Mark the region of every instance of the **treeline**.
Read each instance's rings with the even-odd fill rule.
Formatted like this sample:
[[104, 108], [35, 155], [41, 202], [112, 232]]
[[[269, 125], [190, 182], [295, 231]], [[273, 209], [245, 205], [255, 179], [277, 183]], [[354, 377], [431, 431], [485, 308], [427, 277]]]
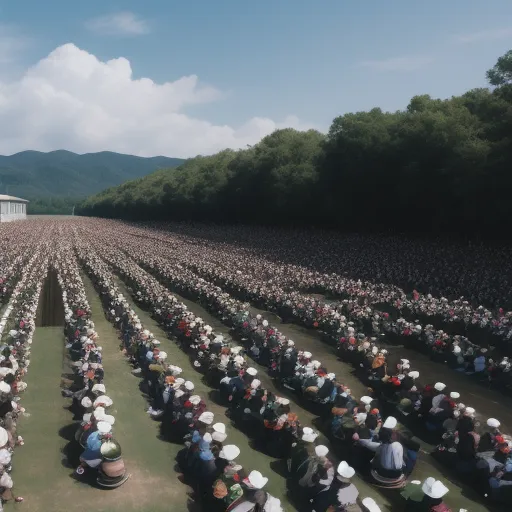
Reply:
[[32, 198], [28, 204], [27, 213], [29, 215], [72, 215], [74, 205], [77, 208], [84, 199], [80, 198], [44, 197], [46, 198]]
[[171, 172], [159, 171], [149, 176], [107, 190], [88, 199], [80, 210], [80, 214], [134, 220], [187, 220], [268, 224], [316, 225], [347, 230], [427, 232], [494, 233], [508, 236], [512, 213], [512, 50], [486, 74], [492, 89], [474, 89], [463, 95], [446, 100], [434, 99], [427, 95], [413, 97], [406, 110], [389, 113], [375, 107], [372, 111], [347, 114], [334, 119], [327, 136], [315, 131], [299, 132], [292, 129], [278, 130], [254, 146], [240, 151], [226, 150], [212, 156], [193, 158]]

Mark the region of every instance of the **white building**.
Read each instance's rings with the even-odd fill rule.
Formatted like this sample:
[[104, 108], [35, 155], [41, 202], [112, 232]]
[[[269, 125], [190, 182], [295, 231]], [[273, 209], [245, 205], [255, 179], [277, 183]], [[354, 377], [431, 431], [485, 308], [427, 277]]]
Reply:
[[11, 196], [5, 195], [0, 195], [0, 222], [8, 222], [18, 220], [22, 220], [26, 219], [27, 211], [27, 205], [29, 201], [19, 198]]

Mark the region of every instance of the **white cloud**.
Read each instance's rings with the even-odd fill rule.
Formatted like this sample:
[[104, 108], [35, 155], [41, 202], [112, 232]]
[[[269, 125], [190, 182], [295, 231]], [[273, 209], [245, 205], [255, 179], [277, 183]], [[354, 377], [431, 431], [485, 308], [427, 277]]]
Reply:
[[508, 39], [512, 40], [512, 27], [506, 28], [494, 29], [476, 32], [469, 34], [462, 34], [455, 36], [456, 41], [463, 44], [478, 42], [481, 42], [497, 40]]
[[280, 122], [257, 117], [236, 128], [225, 125], [218, 125], [185, 115], [186, 106], [213, 102], [223, 97], [222, 93], [215, 88], [199, 85], [197, 76], [183, 77], [173, 82], [158, 84], [147, 78], [133, 80], [130, 62], [123, 57], [105, 62], [71, 44], [67, 44], [59, 47], [24, 73], [21, 79], [8, 82], [0, 80], [0, 154], [9, 154], [28, 149], [46, 151], [58, 149], [66, 149], [80, 153], [108, 150], [144, 156], [159, 155], [189, 157], [198, 154], [210, 154], [225, 148], [243, 148], [254, 143], [278, 128], [289, 127], [306, 130], [312, 126], [302, 124], [298, 118], [291, 116]]
[[432, 62], [432, 58], [424, 56], [417, 56], [415, 57], [400, 57], [378, 60], [364, 61], [360, 63], [361, 66], [381, 71], [412, 71], [420, 69], [424, 67]]
[[142, 35], [150, 32], [150, 28], [147, 22], [132, 12], [125, 11], [98, 17], [88, 21], [85, 24], [88, 29], [97, 33], [109, 35]]

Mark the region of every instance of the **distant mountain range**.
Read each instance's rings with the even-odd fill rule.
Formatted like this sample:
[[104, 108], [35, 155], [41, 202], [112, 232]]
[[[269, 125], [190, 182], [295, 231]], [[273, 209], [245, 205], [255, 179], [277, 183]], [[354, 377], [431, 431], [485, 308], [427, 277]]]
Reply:
[[147, 158], [110, 152], [89, 153], [81, 155], [63, 150], [49, 152], [25, 151], [9, 156], [0, 156], [0, 194], [7, 194], [29, 199], [37, 198], [85, 197], [110, 187], [119, 185], [126, 181], [145, 176], [159, 169], [177, 167], [186, 160], [159, 156]]

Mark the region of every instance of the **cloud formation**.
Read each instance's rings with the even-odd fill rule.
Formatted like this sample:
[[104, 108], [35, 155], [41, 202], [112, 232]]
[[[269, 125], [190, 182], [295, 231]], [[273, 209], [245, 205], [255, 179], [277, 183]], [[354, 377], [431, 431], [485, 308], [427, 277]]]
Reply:
[[420, 69], [424, 67], [432, 62], [432, 58], [424, 56], [416, 56], [414, 57], [398, 57], [379, 60], [364, 61], [360, 63], [361, 66], [381, 71], [412, 71]]
[[202, 86], [195, 75], [181, 78], [173, 82], [158, 84], [147, 78], [133, 79], [130, 62], [123, 57], [103, 62], [71, 43], [59, 47], [24, 73], [21, 79], [9, 82], [0, 82], [0, 154], [9, 154], [28, 149], [44, 151], [66, 149], [80, 153], [107, 150], [144, 156], [162, 155], [178, 157], [189, 157], [198, 154], [210, 154], [226, 148], [244, 148], [255, 143], [276, 129], [287, 127], [306, 129], [313, 127], [304, 124], [293, 115], [280, 122], [258, 117], [252, 118], [240, 127], [223, 126], [185, 115], [187, 106], [213, 102], [223, 97], [222, 92], [210, 86]]
[[144, 20], [133, 13], [128, 11], [125, 11], [102, 16], [86, 21], [85, 25], [87, 29], [97, 33], [108, 35], [122, 35], [133, 36], [146, 34], [150, 32], [149, 24]]
[[482, 31], [476, 32], [469, 34], [462, 34], [455, 36], [456, 41], [463, 44], [498, 40], [508, 39], [512, 41], [512, 27], [507, 28], [501, 28]]

